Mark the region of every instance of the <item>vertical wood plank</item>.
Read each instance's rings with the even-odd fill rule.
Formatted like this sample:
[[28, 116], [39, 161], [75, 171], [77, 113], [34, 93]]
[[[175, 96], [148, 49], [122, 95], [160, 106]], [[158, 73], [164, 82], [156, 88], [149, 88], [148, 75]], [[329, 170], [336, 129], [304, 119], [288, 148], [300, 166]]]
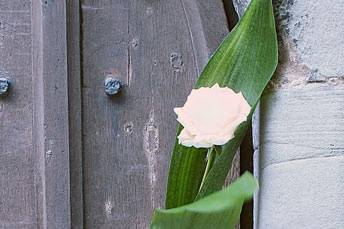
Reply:
[[71, 211], [71, 227], [74, 229], [83, 229], [83, 196], [82, 163], [83, 159], [82, 154], [82, 131], [81, 86], [80, 43], [80, 4], [79, 0], [67, 0], [67, 32], [68, 64], [68, 83], [69, 127], [69, 138], [70, 160], [70, 167]]
[[[153, 208], [163, 206], [169, 159], [177, 124], [172, 108], [182, 104], [211, 53], [227, 33], [226, 20], [221, 1], [215, 1], [216, 8], [205, 1], [184, 0], [178, 1], [99, 1], [85, 0], [82, 4], [82, 28], [83, 108], [84, 190], [85, 228], [147, 228]], [[117, 77], [126, 85], [120, 93], [111, 99], [104, 94], [103, 81], [109, 73]], [[217, 15], [218, 23], [209, 23], [208, 13]]]
[[36, 196], [35, 194], [34, 175], [33, 167], [36, 159], [34, 154], [32, 145], [33, 139], [31, 135], [32, 131], [32, 123], [33, 119], [32, 115], [33, 105], [31, 64], [32, 66], [31, 49], [32, 34], [31, 31], [31, 0], [18, 0], [12, 1], [0, 0], [0, 76], [9, 78], [12, 82], [12, 86], [8, 96], [0, 98], [0, 228], [27, 228], [32, 229], [37, 228]]
[[33, 138], [35, 139], [36, 167], [37, 208], [39, 209], [38, 219], [39, 228], [70, 228], [70, 181], [69, 166], [68, 101], [67, 66], [66, 2], [62, 1], [47, 0], [45, 1], [33, 1], [32, 9], [33, 13], [33, 21], [32, 30], [34, 35], [33, 44], [33, 59], [34, 105], [34, 121]]
[[[124, 130], [124, 119], [128, 113], [140, 114], [140, 110], [123, 108], [127, 91], [127, 86], [123, 90], [116, 98], [111, 99], [105, 94], [103, 85], [106, 78], [110, 75], [121, 80], [123, 84], [128, 85], [128, 48], [129, 38], [128, 40], [129, 1], [125, 0], [108, 1], [104, 0], [85, 0], [81, 3], [82, 15], [82, 87], [83, 150], [84, 164], [83, 176], [84, 182], [84, 228], [118, 228], [135, 225], [135, 218], [141, 217], [131, 210], [143, 204], [144, 192], [136, 185], [144, 179], [140, 174], [134, 176], [143, 166], [141, 160], [135, 158], [135, 147], [125, 141], [131, 133], [134, 124], [128, 123]], [[129, 168], [129, 163], [135, 165]], [[139, 196], [134, 196], [137, 191]]]

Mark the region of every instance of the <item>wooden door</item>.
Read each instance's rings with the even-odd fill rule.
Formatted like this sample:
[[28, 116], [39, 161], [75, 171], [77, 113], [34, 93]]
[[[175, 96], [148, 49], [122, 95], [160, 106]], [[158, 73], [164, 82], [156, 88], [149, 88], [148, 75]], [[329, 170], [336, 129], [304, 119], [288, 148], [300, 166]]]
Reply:
[[[0, 0], [0, 75], [10, 79], [12, 83], [8, 95], [0, 97], [0, 228], [148, 228], [152, 209], [163, 206], [169, 160], [177, 123], [172, 108], [182, 104], [208, 58], [228, 32], [228, 23], [222, 1], [192, 0], [169, 1], [165, 0], [85, 0], [81, 1], [35, 0]], [[104, 80], [109, 77], [119, 79], [123, 85], [120, 93], [109, 97], [104, 91]]]

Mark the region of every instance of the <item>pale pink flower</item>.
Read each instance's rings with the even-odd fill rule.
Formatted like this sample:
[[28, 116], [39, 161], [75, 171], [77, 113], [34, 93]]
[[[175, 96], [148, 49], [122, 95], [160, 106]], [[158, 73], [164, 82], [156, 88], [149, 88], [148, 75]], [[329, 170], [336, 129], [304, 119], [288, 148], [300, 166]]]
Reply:
[[232, 89], [225, 87], [221, 88], [217, 83], [214, 86], [209, 88], [205, 87], [197, 89], [193, 89], [186, 102], [183, 107], [178, 108], [174, 108], [174, 112], [178, 115], [178, 121], [182, 124], [184, 128], [178, 137], [180, 144], [190, 147], [193, 146], [197, 148], [208, 148], [214, 145], [223, 145], [233, 138], [235, 130], [242, 122], [246, 121], [251, 109], [241, 92], [235, 93]]

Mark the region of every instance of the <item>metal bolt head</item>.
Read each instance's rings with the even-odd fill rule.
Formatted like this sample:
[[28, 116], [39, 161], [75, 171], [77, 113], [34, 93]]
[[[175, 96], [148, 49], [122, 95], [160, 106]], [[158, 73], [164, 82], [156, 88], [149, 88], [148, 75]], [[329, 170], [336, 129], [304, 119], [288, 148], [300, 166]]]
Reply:
[[110, 96], [114, 95], [120, 92], [122, 85], [120, 81], [116, 79], [112, 78], [107, 78], [104, 83], [105, 89], [106, 94]]
[[5, 95], [9, 90], [11, 83], [9, 79], [5, 78], [2, 78], [1, 76], [0, 81], [0, 96], [3, 95]]

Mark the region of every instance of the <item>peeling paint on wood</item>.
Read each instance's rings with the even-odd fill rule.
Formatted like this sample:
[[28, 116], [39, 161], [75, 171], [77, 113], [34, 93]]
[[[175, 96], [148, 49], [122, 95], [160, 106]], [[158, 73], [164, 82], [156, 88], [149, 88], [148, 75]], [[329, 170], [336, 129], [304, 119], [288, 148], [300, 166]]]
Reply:
[[148, 172], [149, 182], [151, 190], [150, 197], [151, 195], [151, 202], [152, 208], [159, 208], [159, 202], [161, 201], [159, 198], [159, 190], [157, 182], [157, 178], [159, 175], [157, 174], [158, 170], [158, 155], [157, 155], [159, 148], [159, 126], [155, 123], [154, 116], [154, 108], [152, 108], [149, 115], [149, 118], [144, 127], [143, 138], [143, 147], [148, 163]]

